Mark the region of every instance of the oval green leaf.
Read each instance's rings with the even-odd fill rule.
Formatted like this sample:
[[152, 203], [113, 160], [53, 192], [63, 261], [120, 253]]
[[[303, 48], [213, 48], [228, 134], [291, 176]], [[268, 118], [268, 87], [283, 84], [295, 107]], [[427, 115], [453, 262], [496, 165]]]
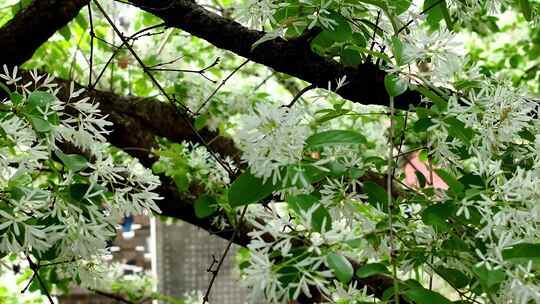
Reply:
[[391, 97], [395, 97], [400, 95], [407, 91], [408, 87], [408, 83], [404, 80], [400, 79], [397, 75], [391, 74], [387, 74], [384, 79], [384, 83], [386, 90]]
[[194, 204], [195, 214], [198, 218], [205, 218], [211, 215], [217, 211], [217, 204], [216, 200], [212, 197], [208, 195], [200, 195], [202, 196], [198, 197]]
[[315, 147], [325, 145], [348, 144], [362, 144], [367, 142], [366, 138], [361, 134], [357, 132], [353, 131], [345, 130], [332, 130], [328, 131], [324, 131], [313, 135], [309, 137], [306, 141], [308, 147]]
[[352, 279], [354, 270], [351, 264], [344, 256], [335, 253], [331, 253], [327, 255], [327, 263], [329, 267], [333, 270], [338, 280], [346, 285]]
[[370, 263], [372, 264], [367, 264], [359, 268], [356, 272], [356, 277], [361, 278], [365, 278], [378, 274], [388, 274], [390, 273], [386, 266], [380, 263]]
[[83, 156], [78, 154], [65, 154], [59, 150], [55, 152], [58, 157], [63, 163], [66, 168], [74, 172], [77, 172], [82, 170], [88, 167], [88, 163], [87, 159]]
[[270, 180], [265, 183], [262, 179], [254, 176], [250, 172], [246, 171], [237, 178], [232, 184], [228, 193], [229, 204], [233, 207], [256, 203], [279, 189], [279, 183], [274, 186]]

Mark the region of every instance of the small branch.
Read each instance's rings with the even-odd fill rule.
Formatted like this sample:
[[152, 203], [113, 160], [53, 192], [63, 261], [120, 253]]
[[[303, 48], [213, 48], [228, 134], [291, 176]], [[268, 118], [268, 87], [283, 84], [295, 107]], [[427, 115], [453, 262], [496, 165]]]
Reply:
[[[190, 120], [185, 114], [193, 113], [188, 107], [183, 104], [178, 102], [174, 96], [170, 96], [164, 89], [151, 72], [146, 65], [128, 42], [126, 37], [119, 30], [97, 0], [93, 1], [106, 19], [109, 24], [114, 30], [119, 37], [142, 68], [145, 74], [149, 77], [156, 88], [160, 91], [170, 104], [174, 106], [178, 116], [186, 124], [196, 137], [208, 151], [212, 157], [219, 163], [222, 168], [227, 171], [229, 177], [235, 176], [235, 172], [231, 168], [225, 161], [218, 156], [216, 152], [211, 149], [202, 135], [195, 129]], [[233, 72], [225, 81], [242, 66], [250, 60], [247, 60]], [[182, 106], [182, 112], [177, 108], [178, 104]], [[175, 3], [173, 0], [171, 5]]]
[[95, 35], [93, 21], [91, 6], [91, 3], [88, 3], [87, 7], [89, 16], [90, 30], [90, 49], [89, 70], [89, 75], [88, 86], [91, 90], [93, 88], [92, 81], [93, 64], [94, 50], [94, 41]]
[[[103, 7], [101, 6], [97, 0], [94, 0], [94, 2], [109, 24], [113, 29], [115, 33], [119, 36], [123, 43], [128, 49], [133, 56], [142, 68], [145, 73], [160, 92], [164, 95], [167, 100], [173, 100], [161, 85], [150, 71], [138, 54], [134, 50], [128, 42], [128, 38], [125, 37], [116, 26], [110, 17], [105, 11]], [[184, 104], [180, 104], [186, 112], [190, 112], [189, 108], [187, 108]]]
[[[213, 261], [211, 265], [207, 271], [211, 272], [212, 276], [207, 289], [203, 298], [203, 304], [209, 303], [209, 297], [214, 283], [226, 257], [232, 245], [232, 244], [238, 233], [238, 229], [235, 230], [228, 243], [217, 264], [216, 269], [211, 269], [213, 265], [214, 265], [216, 261], [213, 255]], [[242, 222], [244, 217], [247, 210], [248, 204], [243, 209], [240, 217], [238, 221], [237, 227], [239, 227]]]
[[196, 115], [200, 114], [200, 112], [204, 107], [217, 93], [226, 82], [238, 71], [251, 60], [247, 59], [238, 66], [224, 79], [222, 81], [215, 89], [206, 99], [201, 105], [195, 112], [195, 116]]
[[216, 83], [216, 81], [211, 79], [205, 75], [205, 72], [219, 63], [220, 58], [218, 56], [213, 63], [202, 69], [196, 70], [185, 69], [167, 68], [161, 68], [156, 66], [161, 66], [166, 64], [159, 64], [153, 67], [148, 67], [148, 70], [155, 71], [164, 71], [175, 72], [194, 73], [198, 74], [202, 77], [213, 83]]
[[[422, 11], [421, 11], [420, 15], [424, 15], [425, 14], [432, 9], [443, 2], [445, 0], [439, 0], [428, 7]], [[407, 28], [413, 23], [415, 19], [411, 19], [396, 32], [396, 36], [400, 34], [401, 32]]]
[[388, 157], [387, 180], [387, 199], [388, 209], [389, 241], [390, 252], [389, 253], [389, 259], [393, 269], [392, 273], [394, 284], [394, 293], [395, 303], [399, 303], [399, 295], [397, 273], [397, 267], [396, 262], [394, 256], [395, 245], [394, 244], [393, 221], [393, 212], [392, 212], [394, 208], [393, 204], [392, 187], [393, 183], [392, 182], [394, 171], [394, 161], [393, 152], [394, 148], [393, 139], [393, 131], [394, 102], [394, 97], [390, 96], [389, 101], [390, 115], [389, 138], [389, 153]]
[[306, 92], [315, 88], [317, 87], [313, 84], [312, 84], [308, 86], [307, 86], [297, 93], [289, 104], [285, 105], [285, 107], [290, 108], [300, 99], [302, 95], [306, 93]]
[[[370, 47], [370, 51], [373, 51], [374, 45], [375, 47], [375, 42], [376, 34], [378, 27], [381, 14], [381, 12], [379, 9], [377, 16], [374, 30], [372, 38], [372, 42]], [[370, 62], [371, 58], [371, 56], [369, 53], [366, 59], [366, 62]]]
[[122, 303], [129, 304], [137, 304], [137, 303], [126, 299], [123, 297], [119, 295], [113, 294], [106, 292], [90, 288], [89, 290], [99, 295], [115, 300]]
[[29, 264], [30, 269], [33, 271], [34, 275], [31, 280], [35, 277], [38, 281], [40, 285], [41, 289], [45, 294], [51, 304], [55, 304], [50, 294], [41, 278], [39, 274], [39, 270], [40, 266], [36, 264], [31, 260], [30, 256], [26, 255], [27, 260]]

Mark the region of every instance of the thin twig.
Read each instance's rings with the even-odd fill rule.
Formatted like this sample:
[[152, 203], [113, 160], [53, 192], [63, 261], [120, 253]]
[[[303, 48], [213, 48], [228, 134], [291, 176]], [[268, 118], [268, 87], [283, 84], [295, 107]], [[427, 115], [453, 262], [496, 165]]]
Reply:
[[90, 50], [89, 75], [88, 86], [91, 90], [93, 88], [92, 83], [93, 62], [94, 50], [94, 40], [95, 34], [94, 30], [92, 12], [91, 7], [91, 3], [88, 3], [87, 7], [89, 16], [90, 30]]
[[151, 69], [167, 65], [174, 63], [179, 60], [185, 57], [186, 56], [182, 55], [172, 60], [165, 62], [160, 63], [153, 65], [147, 67], [150, 69]]
[[[105, 65], [100, 72], [96, 79], [94, 83], [94, 87], [96, 86], [106, 70], [108, 66], [120, 51], [126, 44], [123, 41], [120, 46], [116, 47], [116, 45], [113, 53], [105, 64]], [[129, 37], [127, 37], [128, 42], [129, 41], [134, 41], [142, 37], [141, 33], [142, 34], [153, 29], [164, 26], [164, 23], [160, 23], [162, 24], [153, 25], [138, 31]]]
[[[150, 72], [148, 68], [140, 57], [129, 44], [128, 40], [116, 26], [110, 17], [105, 11], [103, 7], [101, 6], [97, 0], [94, 0], [94, 2], [109, 24], [120, 38], [125, 46], [127, 47], [130, 52], [143, 69], [143, 70], [147, 75], [151, 81], [165, 97], [168, 100], [173, 100], [157, 80], [154, 75]], [[190, 112], [190, 111], [185, 105], [181, 104], [185, 111]]]
[[[205, 72], [219, 63], [220, 58], [219, 57], [215, 59], [213, 63], [212, 63], [206, 67], [198, 70], [187, 69], [167, 68], [156, 67], [156, 66], [152, 67], [148, 67], [148, 70], [155, 71], [162, 71], [175, 72], [194, 73], [198, 74], [202, 77], [208, 80], [213, 83], [216, 83], [216, 81], [211, 79], [205, 75]], [[159, 63], [158, 66], [160, 66]]]
[[[120, 37], [130, 52], [134, 57], [142, 68], [145, 74], [150, 78], [157, 89], [161, 92], [168, 102], [174, 106], [179, 116], [188, 126], [199, 141], [209, 152], [212, 157], [219, 163], [221, 167], [225, 169], [231, 178], [235, 176], [235, 173], [229, 165], [218, 156], [216, 152], [212, 150], [206, 141], [194, 127], [189, 119], [185, 114], [194, 113], [183, 104], [177, 101], [175, 97], [168, 95], [162, 86], [148, 69], [146, 65], [130, 44], [126, 42], [127, 40], [112, 21], [98, 1], [94, 0], [94, 2], [106, 19], [111, 27], [115, 30], [116, 34]], [[178, 105], [182, 106], [182, 110], [177, 108]]]
[[[379, 9], [377, 16], [374, 30], [372, 38], [372, 43], [370, 47], [370, 51], [373, 51], [373, 49], [375, 45], [375, 41], [377, 29], [379, 22], [381, 14], [381, 12]], [[368, 54], [367, 58], [366, 56], [366, 62], [370, 62], [371, 60], [371, 54]]]
[[217, 93], [226, 82], [238, 71], [251, 60], [247, 59], [238, 66], [224, 79], [221, 82], [199, 107], [195, 112], [195, 116], [196, 114], [197, 116], [204, 107]]
[[[232, 245], [232, 244], [238, 233], [238, 227], [233, 233], [233, 234], [229, 240], [227, 245], [218, 262], [216, 269], [209, 269], [212, 274], [208, 287], [203, 298], [203, 304], [209, 303], [209, 297], [214, 283], [228, 253]], [[248, 205], [245, 205], [243, 209], [240, 217], [237, 223], [237, 227], [240, 226], [247, 210]], [[215, 257], [212, 265], [215, 265]]]
[[308, 91], [313, 89], [317, 87], [313, 84], [310, 84], [310, 85], [304, 88], [296, 94], [292, 100], [289, 104], [285, 105], [285, 107], [290, 108], [300, 99], [302, 95]]
[[30, 256], [26, 255], [27, 260], [29, 264], [30, 269], [32, 270], [40, 285], [41, 289], [44, 293], [48, 299], [51, 304], [55, 304], [50, 294], [41, 278], [39, 274], [39, 270], [40, 266], [36, 264], [31, 260]]
[[129, 304], [136, 304], [136, 303], [118, 295], [90, 288], [89, 290], [97, 294], [114, 300], [122, 303]]
[[394, 102], [394, 97], [390, 95], [389, 101], [390, 115], [389, 138], [389, 154], [388, 158], [387, 179], [387, 191], [389, 226], [389, 245], [390, 249], [389, 258], [392, 265], [393, 271], [392, 271], [394, 286], [394, 294], [395, 302], [399, 304], [399, 294], [397, 276], [397, 267], [394, 256], [394, 244], [393, 221], [393, 201], [392, 190], [394, 169], [393, 148], [394, 150], [393, 137], [393, 128]]
[[261, 81], [258, 85], [254, 87], [253, 92], [255, 92], [265, 84], [269, 79], [275, 75], [275, 72], [273, 72], [271, 73]]
[[422, 147], [415, 148], [404, 152], [398, 152], [398, 154], [394, 156], [394, 158], [398, 158], [408, 154], [410, 154], [417, 151], [422, 150], [426, 148], [426, 146], [422, 146]]
[[[420, 12], [420, 15], [426, 14], [429, 11], [435, 7], [443, 2], [445, 0], [439, 0]], [[407, 23], [400, 28], [396, 33], [396, 36], [400, 34], [401, 32], [407, 28], [413, 23], [415, 19], [410, 19]]]

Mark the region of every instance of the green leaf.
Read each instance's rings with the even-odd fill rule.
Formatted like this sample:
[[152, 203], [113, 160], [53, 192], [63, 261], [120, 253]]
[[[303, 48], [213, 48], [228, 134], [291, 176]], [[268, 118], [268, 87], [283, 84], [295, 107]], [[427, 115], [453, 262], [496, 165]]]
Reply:
[[32, 125], [36, 132], [42, 133], [46, 133], [52, 130], [52, 125], [46, 120], [45, 120], [38, 116], [34, 115], [29, 115], [27, 116], [32, 124]]
[[324, 54], [324, 52], [334, 44], [333, 36], [332, 35], [329, 31], [325, 30], [324, 30], [316, 36], [311, 42], [310, 45], [313, 51], [318, 52], [316, 53]]
[[527, 0], [519, 0], [519, 5], [524, 17], [527, 21], [531, 21], [532, 19], [532, 10], [530, 4], [531, 3]]
[[388, 1], [388, 5], [389, 7], [393, 12], [397, 16], [407, 11], [407, 10], [410, 6], [412, 2], [411, 0], [394, 0], [392, 1]]
[[75, 202], [78, 202], [82, 200], [85, 194], [88, 190], [90, 186], [88, 184], [80, 183], [77, 183], [70, 185], [68, 189], [69, 198]]
[[263, 182], [262, 178], [254, 177], [251, 173], [246, 171], [237, 178], [232, 184], [228, 193], [229, 204], [233, 207], [256, 203], [268, 196], [280, 188], [279, 185], [273, 185], [271, 181]]
[[72, 35], [70, 30], [69, 25], [67, 25], [63, 27], [59, 30], [59, 33], [63, 36], [66, 41], [68, 41], [70, 40]]
[[351, 264], [344, 256], [333, 253], [329, 253], [326, 260], [328, 265], [334, 272], [339, 281], [346, 284], [351, 280], [353, 276], [354, 270]]
[[353, 40], [355, 44], [355, 45], [360, 47], [365, 48], [367, 45], [366, 39], [364, 35], [360, 33], [356, 32], [354, 33], [353, 34]]
[[60, 150], [56, 150], [55, 152], [58, 157], [63, 163], [65, 167], [74, 172], [77, 172], [82, 170], [88, 167], [88, 163], [87, 159], [83, 156], [78, 154], [65, 154], [61, 151]]
[[83, 30], [88, 28], [88, 23], [85, 17], [81, 14], [79, 14], [75, 19], [77, 23]]
[[[314, 204], [319, 203], [319, 198], [313, 195], [300, 194], [302, 195], [292, 196], [287, 199], [288, 206], [295, 212], [299, 215], [303, 213], [308, 212]], [[332, 227], [332, 220], [331, 216], [328, 211], [324, 206], [320, 205], [312, 214], [311, 221], [312, 229], [320, 233], [321, 232], [330, 230]]]
[[372, 205], [376, 207], [377, 205], [381, 206], [384, 210], [386, 210], [388, 203], [388, 195], [385, 189], [373, 182], [369, 181], [365, 182], [364, 183], [363, 188], [364, 192], [368, 195], [368, 202]]
[[471, 141], [474, 136], [474, 131], [471, 129], [465, 126], [465, 124], [461, 121], [454, 117], [448, 117], [444, 119], [444, 121], [448, 126], [447, 131], [448, 129], [448, 134], [453, 137], [460, 139], [463, 143], [467, 144]]
[[206, 124], [210, 117], [210, 116], [206, 114], [202, 114], [197, 116], [194, 121], [194, 126], [197, 131], [198, 131], [205, 127]]
[[334, 110], [326, 109], [327, 111], [324, 112], [318, 111], [317, 114], [320, 113], [327, 113], [325, 114], [319, 118], [317, 118], [316, 122], [319, 123], [319, 124], [333, 119], [347, 114], [347, 113], [351, 112], [351, 110], [345, 109]]
[[462, 272], [456, 269], [442, 267], [438, 267], [436, 272], [444, 279], [452, 285], [453, 287], [458, 288], [462, 288], [468, 285], [469, 281], [469, 278]]
[[348, 40], [352, 38], [353, 33], [351, 28], [346, 18], [337, 12], [331, 11], [328, 17], [338, 24], [332, 29], [327, 29], [329, 33], [331, 33], [334, 40], [339, 42], [343, 42]]
[[415, 122], [413, 126], [413, 130], [416, 132], [423, 132], [427, 131], [430, 126], [434, 125], [434, 122], [430, 119], [432, 118], [420, 118]]
[[359, 268], [356, 272], [356, 277], [361, 278], [365, 278], [378, 274], [388, 274], [390, 273], [386, 266], [380, 263], [370, 263], [372, 264], [367, 264]]
[[426, 0], [424, 1], [423, 10], [424, 10], [427, 17], [426, 20], [430, 27], [434, 29], [438, 29], [440, 21], [444, 18], [443, 14], [442, 7], [446, 5], [445, 1], [437, 0]]
[[345, 130], [332, 130], [328, 131], [324, 131], [313, 135], [309, 137], [306, 141], [307, 146], [311, 148], [324, 145], [347, 144], [365, 144], [367, 141], [365, 137], [361, 134], [357, 132], [353, 131]]
[[531, 261], [536, 265], [540, 264], [540, 244], [532, 243], [519, 243], [521, 244], [516, 244], [508, 248], [505, 248], [502, 252], [503, 259], [509, 261], [516, 263], [521, 263], [525, 264]]
[[198, 218], [205, 218], [211, 215], [217, 211], [217, 204], [216, 200], [212, 197], [208, 195], [200, 195], [202, 196], [198, 197], [194, 204], [195, 214]]
[[422, 219], [425, 224], [433, 226], [436, 230], [443, 231], [447, 231], [450, 229], [450, 225], [447, 221], [448, 218], [454, 214], [455, 209], [455, 205], [451, 203], [439, 203], [430, 206], [423, 210], [421, 214]]
[[453, 27], [453, 20], [452, 20], [447, 6], [446, 1], [443, 0], [439, 5], [439, 8], [444, 19], [448, 29], [452, 29]]
[[357, 66], [362, 63], [362, 58], [360, 54], [356, 48], [347, 47], [342, 50], [341, 57], [341, 61], [343, 65], [350, 66]]
[[396, 75], [392, 74], [387, 74], [384, 79], [384, 83], [386, 90], [391, 97], [395, 97], [400, 95], [402, 94], [406, 91], [408, 87], [408, 83], [405, 81], [401, 79]]
[[189, 187], [189, 179], [187, 175], [187, 173], [184, 168], [177, 168], [174, 172], [171, 177], [172, 177], [174, 181], [178, 191], [183, 192], [184, 192], [188, 191]]
[[434, 105], [436, 105], [440, 112], [441, 111], [445, 111], [447, 108], [447, 101], [442, 97], [438, 95], [432, 91], [430, 89], [419, 86], [415, 87], [415, 90], [419, 92], [427, 98], [432, 101]]
[[417, 304], [451, 304], [452, 302], [440, 294], [436, 292], [423, 288], [413, 288], [404, 292], [405, 296]]
[[465, 241], [464, 241], [460, 238], [453, 236], [452, 236], [448, 239], [442, 242], [442, 248], [452, 251], [458, 251], [465, 252], [469, 251], [469, 247]]
[[392, 36], [390, 45], [391, 45], [392, 52], [396, 61], [397, 65], [403, 65], [407, 63], [406, 61], [405, 63], [404, 47], [402, 43], [397, 36]]
[[449, 186], [449, 190], [453, 193], [457, 195], [462, 195], [464, 190], [464, 185], [460, 182], [452, 175], [443, 169], [436, 169], [434, 170], [441, 179]]
[[44, 109], [48, 106], [53, 104], [56, 100], [55, 96], [47, 92], [41, 91], [34, 91], [28, 96], [27, 101], [27, 106], [29, 110], [30, 110], [32, 114], [37, 114], [39, 115], [40, 113], [37, 109], [39, 108]]
[[505, 272], [500, 269], [496, 269], [488, 270], [485, 266], [477, 266], [472, 269], [474, 273], [478, 279], [484, 290], [488, 292], [492, 292], [496, 290], [498, 285], [503, 282], [506, 278]]
[[423, 149], [422, 149], [418, 155], [420, 161], [421, 160], [423, 162], [428, 162], [428, 154], [427, 150]]

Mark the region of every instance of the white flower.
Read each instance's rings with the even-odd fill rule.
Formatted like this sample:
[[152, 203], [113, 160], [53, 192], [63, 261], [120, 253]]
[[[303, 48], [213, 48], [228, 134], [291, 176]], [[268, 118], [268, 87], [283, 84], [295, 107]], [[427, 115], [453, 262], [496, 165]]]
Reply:
[[0, 78], [6, 80], [6, 84], [9, 85], [15, 84], [23, 78], [21, 77], [17, 77], [17, 75], [18, 69], [16, 65], [13, 69], [12, 74], [10, 74], [8, 68], [6, 64], [4, 64], [3, 67], [4, 74], [1, 74], [0, 72]]
[[257, 301], [263, 298], [272, 303], [286, 303], [288, 295], [288, 287], [283, 287], [279, 279], [279, 275], [273, 269], [274, 265], [270, 260], [267, 254], [260, 254], [256, 252], [251, 252], [249, 266], [243, 271], [245, 276], [241, 283], [244, 286], [250, 289], [250, 297], [251, 301]]
[[252, 173], [256, 176], [261, 177], [265, 180], [271, 177], [274, 184], [281, 178], [281, 171], [285, 166], [298, 163], [302, 158], [302, 154], [305, 140], [309, 134], [309, 129], [303, 121], [303, 117], [299, 111], [282, 107], [278, 107], [260, 102], [253, 113], [243, 118], [241, 128], [238, 133], [237, 140], [244, 153], [242, 157], [249, 165]]

